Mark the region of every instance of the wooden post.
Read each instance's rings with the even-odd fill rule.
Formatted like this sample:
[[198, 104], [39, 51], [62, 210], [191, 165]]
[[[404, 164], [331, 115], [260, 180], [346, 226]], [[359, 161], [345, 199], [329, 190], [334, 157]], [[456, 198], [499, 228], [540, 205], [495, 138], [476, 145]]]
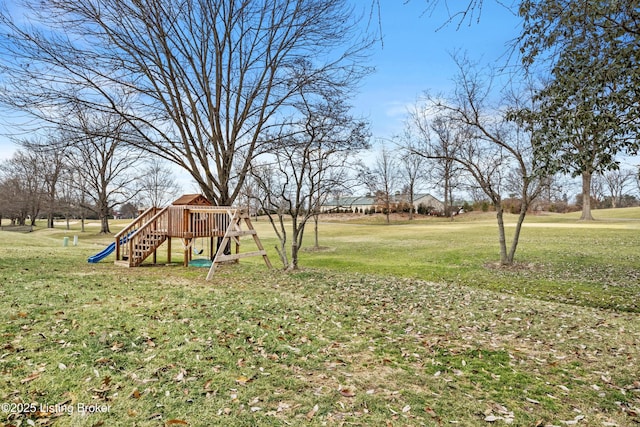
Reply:
[[188, 267], [189, 261], [189, 253], [190, 243], [191, 239], [185, 238], [183, 241], [184, 248], [183, 263], [184, 267]]
[[167, 237], [167, 258], [167, 263], [170, 264], [171, 262], [171, 249], [172, 251], [171, 244], [171, 237]]
[[189, 220], [189, 209], [184, 208], [183, 213], [183, 222], [182, 226], [183, 232], [183, 242], [184, 246], [183, 263], [184, 267], [188, 267], [189, 261], [189, 252], [192, 234], [191, 235], [191, 230], [189, 226], [190, 221]]
[[[240, 236], [238, 236], [234, 239], [235, 245], [235, 253], [237, 256], [240, 252]], [[234, 263], [239, 263], [239, 258], [234, 260]]]
[[189, 209], [184, 208], [183, 213], [183, 224], [182, 226], [183, 234], [184, 232], [186, 237], [187, 233], [190, 233], [191, 231], [189, 224]]

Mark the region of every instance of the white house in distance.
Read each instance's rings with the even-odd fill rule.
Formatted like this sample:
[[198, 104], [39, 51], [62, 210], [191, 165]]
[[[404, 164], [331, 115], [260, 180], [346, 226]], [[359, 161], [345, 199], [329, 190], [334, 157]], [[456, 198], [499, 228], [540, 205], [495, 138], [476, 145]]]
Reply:
[[371, 196], [345, 196], [329, 200], [328, 200], [321, 206], [321, 211], [326, 213], [344, 210], [353, 210], [357, 209], [360, 211], [369, 210], [375, 206], [375, 198]]
[[437, 212], [444, 213], [445, 209], [444, 203], [440, 201], [430, 194], [426, 193], [422, 194], [418, 194], [414, 195], [414, 207], [416, 211], [421, 204], [426, 207], [431, 207]]
[[[346, 196], [328, 200], [321, 208], [321, 212], [328, 212], [346, 210], [361, 212], [373, 209], [377, 206], [379, 207], [379, 203], [376, 203], [376, 198], [372, 196]], [[430, 194], [426, 193], [424, 194], [418, 194], [414, 195], [414, 208], [416, 212], [421, 204], [425, 207], [440, 213], [444, 212], [444, 204]], [[409, 196], [402, 194], [397, 194], [393, 196], [393, 203], [408, 202]]]

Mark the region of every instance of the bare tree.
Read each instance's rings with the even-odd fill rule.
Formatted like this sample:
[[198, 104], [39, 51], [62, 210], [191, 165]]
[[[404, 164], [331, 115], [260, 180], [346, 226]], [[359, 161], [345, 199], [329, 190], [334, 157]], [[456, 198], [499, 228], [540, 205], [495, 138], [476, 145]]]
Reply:
[[402, 180], [404, 183], [404, 188], [403, 192], [407, 199], [409, 206], [409, 220], [413, 220], [415, 211], [415, 197], [418, 187], [425, 176], [424, 168], [426, 163], [424, 157], [417, 155], [413, 152], [408, 150], [403, 150], [399, 160], [402, 174]]
[[28, 20], [12, 18], [8, 12], [0, 13], [0, 72], [8, 79], [0, 101], [46, 121], [65, 125], [69, 105], [81, 105], [84, 110], [118, 115], [136, 136], [122, 135], [124, 140], [175, 163], [190, 174], [207, 198], [219, 205], [231, 205], [240, 192], [252, 159], [263, 150], [261, 137], [272, 125], [277, 125], [286, 110], [298, 100], [301, 94], [322, 86], [329, 90], [340, 90], [355, 85], [370, 69], [364, 60], [374, 38], [362, 32], [357, 23], [361, 17], [348, 0], [275, 0], [265, 1], [221, 0], [149, 1], [127, 0], [86, 0], [38, 2], [23, 0], [19, 2]]
[[628, 169], [624, 170], [613, 170], [605, 172], [601, 175], [604, 184], [607, 188], [611, 202], [611, 207], [616, 208], [621, 206], [624, 194], [628, 190], [630, 185], [632, 184], [635, 177], [634, 171]]
[[88, 190], [87, 179], [88, 175], [84, 170], [84, 164], [78, 164], [73, 155], [73, 150], [69, 150], [67, 157], [68, 164], [64, 171], [61, 183], [59, 194], [61, 193], [60, 202], [64, 214], [67, 221], [67, 228], [69, 228], [69, 218], [80, 218], [81, 232], [85, 232], [86, 219], [91, 206], [88, 202]]
[[37, 166], [34, 171], [42, 186], [42, 202], [41, 207], [45, 211], [47, 218], [47, 228], [54, 228], [54, 219], [56, 211], [60, 208], [58, 201], [58, 190], [65, 166], [66, 148], [56, 140], [56, 136], [49, 135], [44, 139], [24, 140], [19, 143], [29, 152]]
[[261, 206], [259, 200], [261, 199], [260, 194], [261, 194], [257, 184], [254, 179], [249, 179], [244, 182], [242, 193], [241, 191], [239, 197], [236, 201], [237, 205], [246, 207], [247, 211], [249, 215], [254, 216], [256, 221], [258, 220], [258, 214], [260, 210]]
[[[26, 221], [29, 214], [28, 208], [30, 204], [29, 199], [31, 196], [24, 185], [24, 181], [12, 174], [0, 174], [0, 217], [9, 219], [12, 225], [26, 225]], [[14, 165], [10, 163], [11, 159], [2, 164], [2, 170], [8, 171], [12, 170]]]
[[[322, 93], [319, 99], [302, 97], [303, 102], [296, 106], [298, 113], [293, 116], [288, 124], [281, 127], [277, 133], [270, 136], [272, 147], [262, 164], [253, 165], [252, 174], [258, 188], [262, 209], [267, 215], [279, 240], [279, 244], [276, 248], [285, 268], [291, 270], [298, 269], [298, 254], [301, 247], [307, 222], [318, 214], [321, 205], [326, 199], [328, 194], [344, 183], [344, 172], [352, 156], [361, 149], [367, 147], [368, 127], [365, 122], [355, 120], [348, 114], [349, 108], [345, 103], [334, 98], [335, 94]], [[288, 237], [285, 219], [290, 220], [291, 238], [291, 254], [290, 261], [287, 251]]]
[[392, 151], [384, 145], [374, 160], [374, 164], [372, 168], [364, 167], [360, 172], [360, 177], [362, 184], [366, 186], [371, 194], [373, 194], [376, 200], [376, 204], [380, 207], [385, 215], [386, 223], [390, 225], [390, 215], [393, 208], [394, 198], [394, 194], [398, 189], [399, 174], [398, 173], [398, 161], [394, 156]]
[[453, 191], [457, 186], [464, 169], [455, 159], [460, 148], [468, 136], [465, 132], [465, 128], [457, 126], [445, 117], [433, 117], [430, 107], [417, 103], [410, 113], [409, 125], [414, 128], [414, 137], [409, 142], [408, 149], [413, 151], [418, 147], [428, 145], [433, 158], [429, 159], [431, 175], [432, 179], [442, 188], [445, 216], [453, 215]]
[[167, 205], [178, 197], [182, 190], [176, 180], [172, 170], [163, 162], [157, 158], [152, 158], [147, 163], [146, 167], [143, 168], [139, 183], [140, 184], [139, 193], [142, 202], [149, 207], [159, 207]]
[[[446, 20], [441, 24], [444, 26], [455, 23], [458, 28], [464, 24], [471, 25], [479, 22], [482, 16], [484, 0], [479, 0], [455, 1], [451, 2], [448, 0], [424, 0], [425, 10], [428, 13], [432, 13], [439, 7], [445, 7], [447, 14]], [[505, 8], [509, 9], [502, 0], [495, 0], [496, 3]]]
[[5, 190], [3, 197], [3, 213], [12, 219], [12, 223], [18, 225], [26, 225], [28, 219], [33, 227], [46, 201], [46, 191], [42, 175], [39, 173], [43, 170], [35, 151], [23, 149], [16, 152], [13, 157], [4, 162], [0, 175], [3, 181]]
[[[448, 121], [464, 135], [463, 142], [451, 158], [465, 169], [492, 203], [496, 212], [499, 234], [501, 264], [508, 265], [513, 264], [522, 225], [531, 202], [537, 197], [542, 188], [541, 181], [538, 174], [540, 167], [533, 156], [532, 137], [515, 123], [507, 120], [508, 112], [505, 108], [492, 107], [490, 101], [492, 91], [490, 78], [476, 71], [475, 66], [465, 58], [455, 58], [459, 71], [456, 81], [456, 88], [453, 95], [446, 99], [433, 97], [429, 99], [435, 116], [440, 117]], [[514, 170], [517, 174], [517, 184], [521, 205], [519, 214], [510, 248], [507, 247], [504, 219], [503, 194], [507, 190], [508, 174]], [[448, 157], [427, 145], [422, 152], [425, 157], [439, 159]], [[510, 97], [508, 101], [513, 102], [519, 97]], [[519, 105], [512, 105], [511, 108], [519, 109]]]
[[83, 198], [92, 202], [84, 206], [93, 211], [99, 216], [101, 223], [100, 233], [110, 233], [108, 220], [113, 208], [134, 198], [137, 194], [137, 182], [140, 177], [137, 167], [141, 158], [141, 152], [130, 145], [125, 144], [123, 134], [127, 133], [128, 124], [119, 116], [107, 113], [97, 115], [82, 111], [77, 111], [75, 117], [69, 117], [70, 121], [76, 121], [75, 129], [80, 130], [74, 133], [70, 132], [65, 133], [65, 142], [69, 148], [69, 159], [75, 170], [82, 175], [82, 179], [77, 183], [82, 183]]

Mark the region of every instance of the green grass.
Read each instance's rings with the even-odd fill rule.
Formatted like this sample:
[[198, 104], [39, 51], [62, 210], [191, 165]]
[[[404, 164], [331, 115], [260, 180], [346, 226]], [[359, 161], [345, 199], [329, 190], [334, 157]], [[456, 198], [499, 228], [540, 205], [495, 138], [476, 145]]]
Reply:
[[[475, 214], [457, 218], [455, 222], [437, 219], [388, 225], [381, 223], [366, 224], [336, 223], [322, 224], [320, 245], [328, 247], [322, 251], [301, 253], [301, 265], [350, 272], [368, 272], [394, 276], [460, 284], [555, 301], [569, 302], [574, 301], [581, 305], [636, 312], [640, 309], [637, 285], [640, 281], [640, 250], [638, 234], [640, 230], [640, 209], [595, 210], [593, 214], [601, 220], [591, 223], [578, 222], [578, 214], [530, 216], [525, 223], [516, 255], [517, 264], [512, 268], [492, 268], [500, 258], [494, 214]], [[507, 216], [507, 222], [513, 225], [516, 217]], [[276, 243], [274, 239], [265, 239], [269, 247]], [[269, 235], [269, 229], [260, 229], [261, 235]], [[307, 246], [311, 245], [309, 232]]]
[[[0, 380], [1, 426], [133, 426], [428, 425], [548, 425], [631, 426], [640, 422], [638, 276], [640, 267], [640, 210], [594, 211], [598, 221], [584, 224], [569, 215], [531, 217], [524, 229], [515, 269], [496, 269], [497, 239], [493, 216], [480, 214], [457, 218], [455, 222], [433, 219], [385, 225], [374, 221], [321, 223], [321, 250], [303, 252], [300, 272], [268, 271], [260, 258], [243, 259], [240, 264], [220, 268], [211, 282], [204, 281], [207, 269], [172, 267], [123, 268], [112, 265], [112, 257], [96, 265], [85, 261], [111, 240], [92, 231], [40, 229], [30, 234], [0, 232], [0, 309], [5, 319], [0, 325]], [[265, 221], [256, 224], [275, 265], [274, 237]], [[107, 413], [79, 414], [80, 405], [97, 405]], [[79, 246], [62, 247], [62, 238], [80, 235]], [[175, 248], [174, 260], [179, 261], [180, 248]]]

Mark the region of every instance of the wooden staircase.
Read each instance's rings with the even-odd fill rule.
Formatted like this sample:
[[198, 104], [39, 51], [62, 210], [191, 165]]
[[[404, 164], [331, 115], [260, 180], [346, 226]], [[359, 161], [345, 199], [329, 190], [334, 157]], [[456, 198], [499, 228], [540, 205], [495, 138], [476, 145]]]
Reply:
[[[124, 229], [116, 236], [116, 259], [115, 264], [130, 267], [137, 267], [147, 258], [152, 254], [154, 254], [157, 248], [167, 240], [168, 207], [160, 210], [156, 208], [150, 208]], [[120, 245], [120, 239], [126, 236], [126, 242]]]
[[129, 265], [133, 267], [138, 266], [162, 244], [167, 238], [165, 233], [154, 231], [148, 232], [150, 233], [140, 235], [136, 242], [134, 242], [130, 256], [131, 258]]

